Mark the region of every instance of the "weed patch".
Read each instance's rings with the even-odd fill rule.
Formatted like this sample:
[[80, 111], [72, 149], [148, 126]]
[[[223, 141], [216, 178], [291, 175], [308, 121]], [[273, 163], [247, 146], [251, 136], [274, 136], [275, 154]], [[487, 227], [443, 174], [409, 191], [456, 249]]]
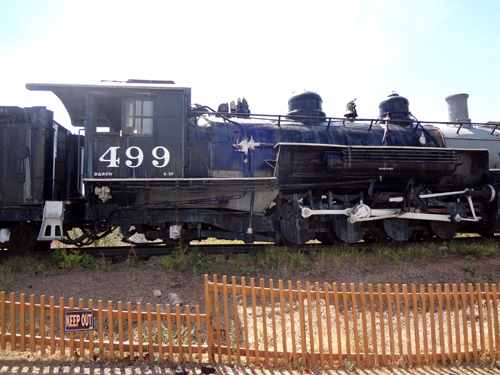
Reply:
[[477, 243], [463, 243], [456, 241], [450, 242], [449, 246], [450, 252], [464, 256], [468, 260], [480, 259], [484, 259], [489, 257], [496, 256], [500, 255], [497, 243], [494, 241], [486, 241], [482, 241]]

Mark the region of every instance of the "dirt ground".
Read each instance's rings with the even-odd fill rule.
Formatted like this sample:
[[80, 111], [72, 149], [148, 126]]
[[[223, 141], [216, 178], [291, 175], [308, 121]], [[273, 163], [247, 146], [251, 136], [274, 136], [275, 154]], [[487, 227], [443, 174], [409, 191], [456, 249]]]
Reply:
[[[191, 272], [171, 271], [162, 266], [160, 257], [151, 257], [143, 266], [101, 271], [96, 270], [63, 271], [52, 273], [26, 274], [18, 275], [9, 286], [6, 293], [20, 293], [40, 295], [60, 297], [78, 299], [83, 298], [85, 305], [88, 299], [93, 299], [95, 304], [100, 299], [106, 305], [107, 301], [119, 301], [154, 305], [171, 303], [168, 294], [177, 294], [185, 305], [200, 305], [200, 310], [204, 312], [204, 275], [200, 273], [195, 275]], [[351, 265], [317, 271], [290, 269], [283, 270], [259, 269], [253, 274], [246, 277], [247, 281], [252, 277], [257, 281], [262, 278], [266, 281], [270, 279], [287, 281], [292, 279], [294, 287], [299, 279], [304, 287], [308, 281], [312, 284], [318, 281], [322, 287], [323, 282], [342, 284], [374, 284], [409, 284], [435, 284], [500, 283], [500, 258], [491, 258], [479, 260], [468, 259], [454, 254], [447, 254], [442, 257], [419, 261], [390, 263], [384, 262], [360, 265]], [[241, 276], [236, 269], [234, 274], [227, 274], [229, 282], [233, 276]], [[153, 294], [153, 290], [160, 290], [161, 296], [157, 297]], [[209, 274], [209, 279], [213, 280], [213, 275]]]
[[[118, 301], [157, 305], [170, 303], [169, 294], [174, 293], [182, 299], [184, 305], [200, 305], [200, 310], [204, 313], [204, 276], [168, 270], [162, 265], [159, 257], [152, 257], [143, 266], [102, 271], [88, 270], [18, 275], [7, 289], [7, 293], [43, 295], [68, 298], [83, 299], [86, 306], [88, 299], [94, 299], [94, 305], [101, 299], [106, 306], [107, 301]], [[469, 259], [451, 254], [447, 254], [440, 258], [407, 263], [403, 262], [365, 265], [357, 267], [353, 265], [333, 269], [313, 270], [277, 270], [262, 269], [247, 277], [256, 279], [293, 280], [294, 287], [299, 279], [305, 286], [305, 282], [315, 282], [367, 284], [421, 284], [500, 283], [500, 258], [494, 258], [479, 260]], [[69, 373], [92, 374], [139, 374], [174, 373], [175, 368], [164, 365], [159, 367], [149, 363], [102, 363], [90, 361], [62, 360], [4, 351], [0, 353], [0, 375], [5, 374], [37, 373], [42, 374]], [[368, 370], [357, 369], [351, 372], [371, 374], [403, 373], [430, 374], [442, 373], [449, 374], [479, 374], [500, 373], [499, 367], [484, 364], [480, 366], [427, 367], [416, 369], [395, 369], [379, 368]], [[217, 366], [218, 374], [276, 374], [319, 373], [344, 374], [343, 370], [334, 370], [304, 369], [297, 371], [226, 365]], [[191, 374], [200, 374], [199, 366], [190, 363]], [[160, 297], [153, 295], [154, 289], [162, 292]], [[229, 280], [232, 275], [227, 275]]]

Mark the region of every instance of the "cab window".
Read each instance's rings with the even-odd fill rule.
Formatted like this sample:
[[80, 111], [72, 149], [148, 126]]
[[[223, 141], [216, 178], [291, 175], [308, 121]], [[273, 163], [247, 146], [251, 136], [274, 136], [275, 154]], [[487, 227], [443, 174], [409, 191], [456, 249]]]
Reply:
[[126, 135], [142, 135], [149, 136], [153, 134], [153, 100], [149, 100], [132, 98], [124, 99], [123, 132]]

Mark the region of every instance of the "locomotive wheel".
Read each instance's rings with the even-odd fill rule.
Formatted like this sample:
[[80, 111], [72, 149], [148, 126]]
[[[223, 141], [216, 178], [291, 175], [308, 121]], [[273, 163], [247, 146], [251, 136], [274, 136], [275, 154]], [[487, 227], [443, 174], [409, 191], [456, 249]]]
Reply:
[[361, 224], [360, 222], [352, 223], [348, 222], [347, 217], [343, 217], [339, 218], [335, 218], [333, 221], [333, 225], [335, 234], [343, 241], [347, 243], [357, 243], [363, 239], [363, 234], [364, 233], [360, 232]]
[[401, 242], [409, 240], [412, 236], [412, 230], [409, 229], [410, 222], [406, 219], [384, 219], [383, 222], [384, 229], [387, 235], [392, 239], [397, 242]]
[[36, 243], [38, 234], [36, 228], [30, 224], [22, 223], [16, 225], [15, 229], [11, 232], [11, 236], [9, 241], [5, 243], [8, 252], [17, 253], [23, 253], [29, 250], [33, 250]]
[[477, 230], [480, 235], [484, 237], [494, 237], [494, 233], [498, 231], [499, 227], [500, 217], [498, 211], [494, 205], [487, 205], [483, 208], [483, 212], [481, 213], [482, 219], [477, 224]]
[[456, 234], [456, 231], [453, 224], [454, 223], [446, 222], [431, 221], [430, 226], [434, 234], [438, 237], [442, 239], [448, 240], [454, 238]]
[[281, 213], [280, 228], [285, 244], [290, 245], [302, 245], [313, 238], [313, 234], [309, 232], [309, 219], [304, 217], [299, 213], [293, 213], [293, 205], [286, 205], [282, 207]]
[[287, 244], [294, 245], [302, 245], [313, 238], [309, 230], [309, 218], [303, 218], [301, 214], [294, 214], [289, 217], [288, 220], [280, 220], [280, 226], [281, 232], [283, 235]]

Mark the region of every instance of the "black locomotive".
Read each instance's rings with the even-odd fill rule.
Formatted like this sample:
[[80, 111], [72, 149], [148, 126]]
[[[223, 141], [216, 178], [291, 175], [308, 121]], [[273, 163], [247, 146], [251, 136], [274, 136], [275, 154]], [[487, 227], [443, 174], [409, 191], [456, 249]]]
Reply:
[[[473, 124], [467, 119], [453, 119], [453, 123], [442, 126], [421, 123], [410, 114], [408, 100], [394, 93], [380, 104], [378, 119], [357, 120], [354, 102], [348, 103], [348, 113], [342, 118], [326, 117], [319, 94], [306, 91], [289, 98], [289, 114], [277, 116], [251, 114], [246, 100], [221, 104], [216, 112], [207, 106], [191, 105], [190, 88], [176, 87], [172, 82], [132, 80], [94, 85], [28, 84], [27, 89], [53, 91], [67, 108], [73, 125], [81, 130], [75, 135], [53, 121], [51, 112], [44, 108], [0, 107], [0, 247], [14, 252], [46, 247], [55, 239], [79, 245], [88, 244], [119, 226], [126, 239], [138, 231], [147, 239], [174, 243], [211, 237], [290, 244], [302, 244], [314, 238], [327, 243], [369, 241], [405, 241], [436, 237], [447, 239], [454, 237], [457, 231], [490, 235], [500, 230], [498, 189], [500, 136], [495, 124]], [[68, 232], [75, 227], [81, 229], [82, 235], [73, 239]]]

